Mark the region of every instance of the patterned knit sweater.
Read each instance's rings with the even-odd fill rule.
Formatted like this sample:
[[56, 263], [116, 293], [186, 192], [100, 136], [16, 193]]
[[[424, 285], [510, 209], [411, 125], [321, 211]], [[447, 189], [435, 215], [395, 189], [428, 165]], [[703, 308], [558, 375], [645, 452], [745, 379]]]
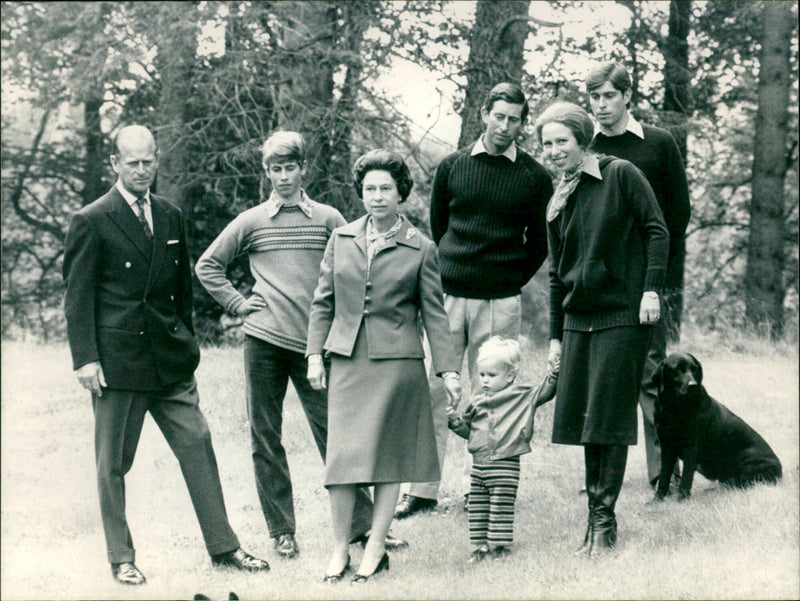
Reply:
[[460, 297], [486, 299], [503, 298], [516, 295], [540, 267], [547, 254], [545, 210], [553, 190], [551, 180], [546, 170], [529, 155], [519, 149], [513, 162], [506, 157], [482, 153], [471, 156], [472, 146], [468, 146], [444, 158], [436, 172], [432, 193], [430, 219], [433, 239], [439, 247], [440, 267], [444, 292]]
[[335, 208], [309, 200], [307, 204], [312, 209], [310, 218], [296, 205], [282, 206], [274, 216], [270, 217], [265, 202], [238, 215], [220, 234], [198, 260], [195, 271], [200, 281], [212, 297], [231, 313], [235, 313], [245, 299], [233, 286], [226, 276], [227, 266], [239, 255], [247, 253], [251, 272], [255, 280], [253, 292], [265, 300], [267, 307], [246, 316], [243, 327], [245, 333], [283, 348], [303, 353], [305, 349], [310, 306], [318, 279], [320, 266], [327, 242], [333, 229], [347, 223]]

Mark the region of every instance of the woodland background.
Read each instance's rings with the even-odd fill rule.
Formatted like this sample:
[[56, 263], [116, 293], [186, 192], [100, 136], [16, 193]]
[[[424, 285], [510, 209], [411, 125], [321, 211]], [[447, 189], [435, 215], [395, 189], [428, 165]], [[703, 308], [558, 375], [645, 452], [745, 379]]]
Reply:
[[[308, 194], [339, 209], [349, 220], [364, 212], [351, 184], [350, 165], [368, 148], [389, 147], [402, 153], [412, 165], [415, 185], [406, 213], [425, 230], [431, 178], [442, 155], [476, 139], [482, 130], [478, 111], [488, 89], [500, 80], [519, 81], [529, 96], [533, 116], [557, 97], [588, 105], [581, 79], [596, 60], [618, 60], [634, 73], [633, 113], [642, 121], [670, 128], [684, 153], [694, 208], [688, 232], [682, 319], [703, 331], [753, 327], [762, 334], [796, 341], [798, 316], [798, 134], [797, 3], [792, 1], [620, 1], [616, 2], [506, 1], [281, 1], [253, 2], [2, 2], [2, 338], [47, 341], [64, 339], [61, 263], [69, 215], [105, 192], [115, 181], [108, 162], [113, 134], [123, 124], [139, 122], [155, 130], [162, 155], [156, 188], [182, 206], [187, 218], [193, 260], [237, 213], [260, 202], [269, 192], [260, 164], [259, 144], [277, 127], [301, 131], [310, 143]], [[235, 340], [239, 327], [196, 283], [196, 319], [202, 342]], [[547, 330], [545, 269], [525, 288], [527, 334], [543, 341]], [[245, 262], [232, 264], [230, 276], [245, 289], [251, 284]], [[539, 157], [530, 120], [518, 143]], [[672, 314], [681, 316], [680, 298], [671, 303]]]

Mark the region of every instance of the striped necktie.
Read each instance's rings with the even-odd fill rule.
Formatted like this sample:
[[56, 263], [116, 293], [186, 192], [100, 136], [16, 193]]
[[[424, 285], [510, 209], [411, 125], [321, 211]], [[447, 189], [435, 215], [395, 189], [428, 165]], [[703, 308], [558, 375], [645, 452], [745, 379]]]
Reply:
[[138, 209], [137, 217], [143, 228], [145, 233], [148, 238], [152, 238], [152, 233], [148, 222], [145, 216], [145, 210], [146, 199], [142, 196], [137, 196], [136, 201], [136, 205]]

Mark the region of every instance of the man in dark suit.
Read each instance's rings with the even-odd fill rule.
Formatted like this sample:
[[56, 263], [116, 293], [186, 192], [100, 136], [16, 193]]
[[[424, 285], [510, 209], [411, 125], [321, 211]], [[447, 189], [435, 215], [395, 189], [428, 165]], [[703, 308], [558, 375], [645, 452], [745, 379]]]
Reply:
[[74, 368], [80, 383], [91, 392], [95, 422], [95, 450], [101, 511], [112, 575], [121, 584], [142, 585], [146, 580], [135, 564], [135, 553], [125, 514], [125, 474], [130, 470], [146, 413], [150, 412], [179, 461], [213, 566], [253, 571], [270, 569], [268, 563], [244, 552], [228, 522], [210, 432], [201, 410], [193, 373], [199, 361], [199, 349], [193, 332], [191, 274], [186, 239], [180, 209], [149, 191], [158, 167], [158, 153], [154, 137], [147, 128], [135, 125], [120, 129], [115, 142], [115, 153], [109, 158], [119, 180], [108, 193], [74, 214], [65, 241], [64, 269], [67, 328]]

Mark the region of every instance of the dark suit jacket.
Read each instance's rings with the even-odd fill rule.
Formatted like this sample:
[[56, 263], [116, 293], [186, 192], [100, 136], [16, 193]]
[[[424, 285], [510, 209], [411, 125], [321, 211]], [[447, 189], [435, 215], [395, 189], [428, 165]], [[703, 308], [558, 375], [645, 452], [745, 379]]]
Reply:
[[436, 246], [406, 221], [389, 246], [376, 256], [368, 279], [365, 229], [367, 216], [335, 229], [329, 240], [321, 266], [319, 280], [311, 307], [306, 355], [320, 353], [324, 350], [344, 356], [351, 356], [362, 321], [366, 330], [368, 354], [371, 359], [389, 359], [424, 358], [420, 322], [421, 318], [428, 336], [435, 373], [460, 370], [444, 307]]
[[65, 304], [68, 337], [75, 369], [94, 361], [100, 361], [109, 388], [129, 390], [157, 390], [186, 379], [192, 375], [199, 361], [199, 350], [193, 331], [191, 274], [185, 231], [179, 208], [152, 193], [153, 239], [148, 239], [138, 219], [116, 187], [74, 215], [66, 237], [63, 270], [66, 285]]

